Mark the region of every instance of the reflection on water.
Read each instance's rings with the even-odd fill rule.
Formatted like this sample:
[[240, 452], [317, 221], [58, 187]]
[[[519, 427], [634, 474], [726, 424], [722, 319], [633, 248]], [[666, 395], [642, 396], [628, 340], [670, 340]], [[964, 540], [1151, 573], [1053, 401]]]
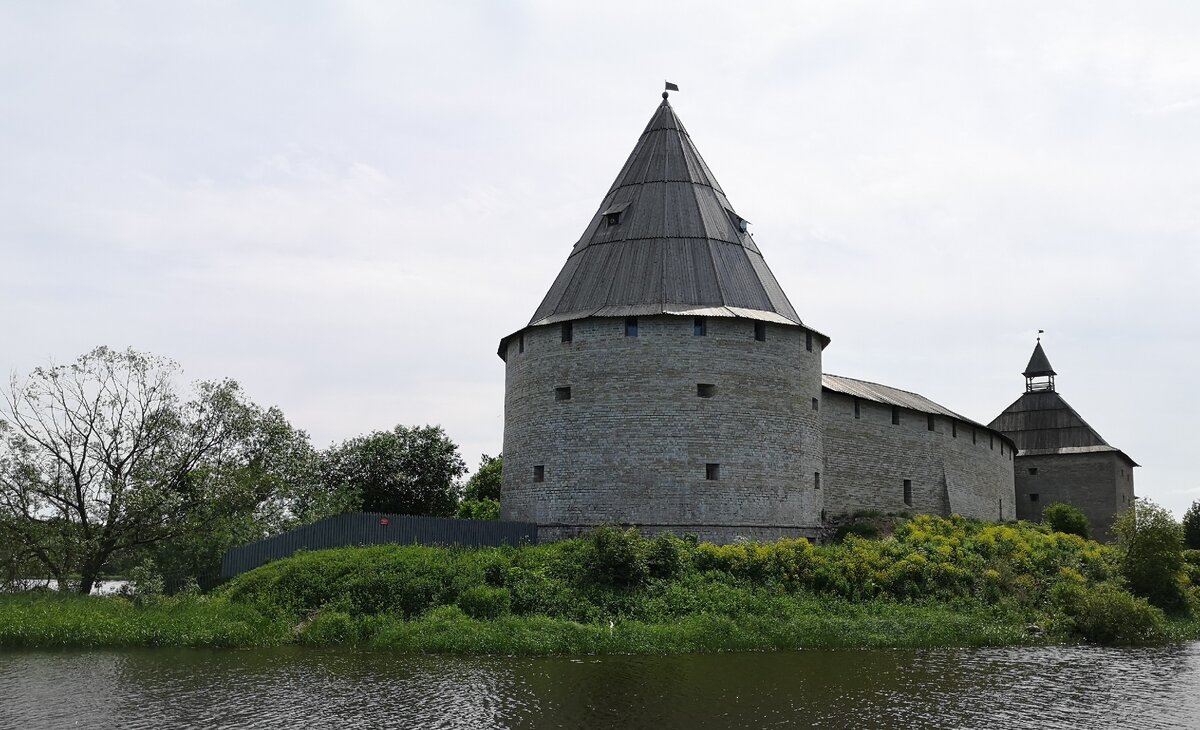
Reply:
[[226, 651], [168, 650], [0, 653], [0, 728], [655, 728], [757, 728], [812, 727], [897, 728], [1183, 728], [1200, 726], [1200, 643], [1162, 648], [1126, 650], [1073, 647], [912, 651], [829, 651], [653, 657], [513, 658], [406, 657], [377, 653], [297, 649]]

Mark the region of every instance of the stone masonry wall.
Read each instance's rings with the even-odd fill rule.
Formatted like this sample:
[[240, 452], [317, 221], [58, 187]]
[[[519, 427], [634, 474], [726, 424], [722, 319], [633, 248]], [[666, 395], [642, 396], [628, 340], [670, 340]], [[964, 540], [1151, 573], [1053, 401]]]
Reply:
[[[900, 425], [892, 424], [892, 406], [826, 390], [822, 415], [828, 484], [825, 499], [826, 514], [835, 515], [870, 509], [894, 513], [903, 511], [944, 515], [955, 514], [987, 520], [1012, 520], [1016, 515], [1012, 448], [1007, 441], [991, 430], [934, 414], [934, 431], [928, 428], [928, 413], [900, 409]], [[904, 482], [911, 480], [911, 504], [904, 501]], [[859, 407], [859, 417], [855, 417], [855, 400]]]
[[1088, 518], [1094, 539], [1105, 541], [1111, 539], [1111, 525], [1116, 515], [1131, 505], [1134, 499], [1133, 466], [1118, 452], [1098, 452], [1094, 453], [1018, 456], [1015, 463], [1015, 479], [1019, 520], [1040, 521], [1043, 508], [1055, 502], [1067, 502], [1081, 509]]
[[[560, 324], [535, 327], [509, 339], [506, 352], [503, 518], [538, 522], [543, 538], [565, 537], [602, 523], [637, 525], [648, 532], [668, 530], [726, 543], [739, 537], [761, 539], [814, 533], [819, 526], [823, 489], [815, 488], [816, 474], [823, 471], [822, 440], [814, 400], [821, 397], [821, 342], [815, 335], [809, 352], [803, 327], [766, 324], [766, 341], [756, 341], [754, 320], [707, 317], [707, 335], [693, 336], [693, 317], [657, 315], [638, 318], [638, 337], [626, 337], [624, 318], [592, 318], [573, 322], [571, 342], [563, 342]], [[698, 397], [698, 384], [715, 385], [713, 397]], [[719, 464], [717, 479], [706, 479], [706, 464]], [[556, 399], [556, 388], [570, 388], [570, 399]], [[535, 481], [535, 467], [541, 467], [542, 481]]]

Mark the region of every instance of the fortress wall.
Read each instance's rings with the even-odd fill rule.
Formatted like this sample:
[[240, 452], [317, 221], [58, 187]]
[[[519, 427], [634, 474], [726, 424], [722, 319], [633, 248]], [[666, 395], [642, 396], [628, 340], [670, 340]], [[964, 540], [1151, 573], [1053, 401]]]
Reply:
[[[1043, 508], [1055, 502], [1067, 502], [1081, 509], [1088, 518], [1093, 538], [1106, 541], [1111, 538], [1111, 525], [1117, 514], [1130, 506], [1134, 501], [1133, 467], [1119, 452], [1109, 452], [1018, 456], [1014, 464], [1018, 519], [1040, 521]], [[1036, 493], [1037, 501], [1030, 499]]]
[[[825, 499], [826, 514], [833, 515], [869, 509], [895, 513], [903, 511], [944, 515], [955, 513], [985, 520], [1012, 519], [1016, 516], [1012, 450], [1001, 436], [985, 428], [935, 414], [933, 431], [928, 430], [928, 414], [901, 408], [901, 423], [892, 424], [892, 406], [859, 398], [859, 419], [854, 416], [855, 397], [825, 390], [822, 415], [828, 484]], [[911, 480], [911, 505], [904, 502], [904, 482]]]
[[[724, 542], [740, 536], [759, 539], [813, 533], [819, 525], [823, 490], [814, 488], [814, 474], [823, 470], [819, 414], [812, 401], [821, 397], [821, 343], [816, 335], [808, 352], [804, 328], [767, 323], [767, 341], [755, 341], [752, 320], [709, 317], [706, 337], [693, 336], [693, 317], [657, 315], [639, 318], [638, 337], [625, 337], [623, 318], [591, 318], [573, 322], [573, 341], [564, 344], [558, 324], [525, 329], [523, 337], [511, 336], [506, 349], [503, 518], [536, 522], [544, 539], [566, 536], [602, 523], [639, 525], [648, 532], [669, 530]], [[717, 391], [710, 399], [697, 396], [697, 384], [713, 384]], [[570, 400], [555, 400], [555, 388], [571, 387]], [[706, 479], [706, 464], [719, 464], [718, 479]], [[536, 466], [542, 466], [544, 482], [535, 481]]]

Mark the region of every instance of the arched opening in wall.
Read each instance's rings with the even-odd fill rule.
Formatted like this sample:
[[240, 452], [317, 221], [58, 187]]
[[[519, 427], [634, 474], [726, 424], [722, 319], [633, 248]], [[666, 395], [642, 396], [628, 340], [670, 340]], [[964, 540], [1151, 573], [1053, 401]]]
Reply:
[[545, 473], [545, 469], [544, 465], [535, 465], [533, 468], [533, 482], [544, 482]]
[[717, 391], [715, 384], [699, 383], [697, 386], [697, 396], [701, 398], [710, 398], [714, 397]]
[[818, 491], [821, 487], [821, 477], [820, 472], [814, 472], [814, 489]]
[[716, 463], [706, 463], [706, 480], [719, 480], [720, 476], [720, 464]]
[[903, 482], [903, 498], [904, 504], [910, 507], [913, 506], [912, 485], [912, 481], [906, 478]]
[[766, 334], [767, 332], [766, 323], [762, 322], [755, 322], [754, 327], [755, 340], [760, 341], [766, 341], [767, 337]]
[[933, 414], [927, 414], [927, 431], [935, 431], [935, 418]]
[[813, 351], [813, 337], [811, 332], [806, 332], [806, 349], [809, 353]]
[[861, 419], [861, 402], [859, 398], [855, 397], [853, 405], [854, 405], [854, 419]]
[[564, 343], [568, 343], [573, 341], [573, 322], [563, 322], [561, 326], [561, 341]]
[[637, 317], [628, 317], [625, 321], [625, 337], [638, 337], [638, 321]]
[[699, 337], [706, 336], [707, 332], [706, 319], [703, 317], [695, 317], [693, 325], [693, 336]]
[[900, 420], [900, 408], [897, 406], [892, 406], [892, 425], [899, 425], [901, 421]]

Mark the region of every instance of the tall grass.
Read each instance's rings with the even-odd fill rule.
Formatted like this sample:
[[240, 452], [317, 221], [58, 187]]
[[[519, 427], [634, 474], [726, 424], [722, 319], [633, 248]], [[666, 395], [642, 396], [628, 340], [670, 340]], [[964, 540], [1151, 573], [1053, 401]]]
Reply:
[[40, 592], [0, 596], [0, 647], [16, 648], [172, 646], [177, 647], [243, 647], [273, 645], [289, 641], [291, 632], [286, 622], [266, 616], [254, 607], [204, 597], [162, 598], [139, 607], [122, 597], [88, 597]]

